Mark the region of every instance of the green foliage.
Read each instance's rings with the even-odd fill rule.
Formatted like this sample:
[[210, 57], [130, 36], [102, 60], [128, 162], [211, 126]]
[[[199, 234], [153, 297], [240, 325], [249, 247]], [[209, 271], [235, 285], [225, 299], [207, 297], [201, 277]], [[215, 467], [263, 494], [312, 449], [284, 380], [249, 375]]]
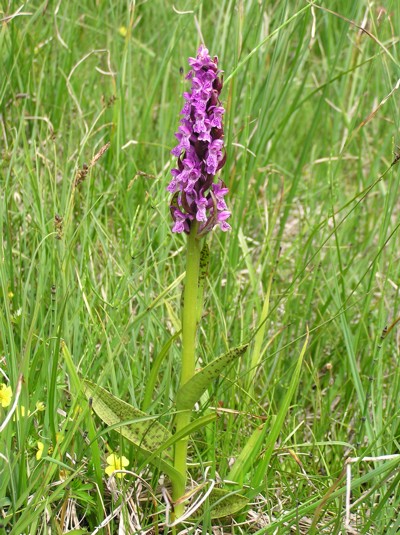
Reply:
[[209, 495], [205, 504], [197, 509], [193, 517], [195, 519], [205, 514], [212, 519], [216, 519], [234, 515], [243, 509], [248, 503], [248, 499], [244, 496], [234, 491], [230, 491], [226, 489], [214, 488]]
[[152, 452], [158, 449], [164, 442], [170, 438], [170, 432], [154, 418], [139, 410], [122, 400], [116, 397], [103, 388], [90, 381], [84, 379], [83, 386], [85, 394], [89, 400], [89, 405], [101, 419], [105, 423], [116, 428], [125, 422], [131, 421], [130, 425], [122, 425], [120, 431], [124, 435], [138, 448], [146, 452]]
[[160, 368], [165, 358], [167, 357], [172, 344], [178, 337], [180, 333], [176, 333], [175, 335], [170, 338], [162, 348], [159, 353], [152, 366], [149, 375], [146, 379], [146, 382], [142, 407], [146, 411], [149, 407], [151, 403], [151, 400], [155, 387], [157, 381]]
[[192, 378], [183, 385], [181, 387], [177, 393], [176, 400], [176, 404], [177, 410], [190, 410], [210, 385], [223, 371], [246, 351], [248, 344], [244, 344], [227, 352], [214, 360], [204, 368], [196, 373]]
[[102, 421], [110, 427], [116, 430], [132, 443], [145, 457], [149, 457], [152, 463], [156, 465], [168, 475], [173, 482], [181, 479], [180, 475], [167, 460], [162, 459], [157, 456], [150, 456], [151, 453], [161, 449], [165, 442], [171, 438], [171, 433], [154, 418], [135, 408], [131, 405], [116, 397], [103, 388], [85, 379], [83, 385], [84, 392], [89, 400], [89, 404]]

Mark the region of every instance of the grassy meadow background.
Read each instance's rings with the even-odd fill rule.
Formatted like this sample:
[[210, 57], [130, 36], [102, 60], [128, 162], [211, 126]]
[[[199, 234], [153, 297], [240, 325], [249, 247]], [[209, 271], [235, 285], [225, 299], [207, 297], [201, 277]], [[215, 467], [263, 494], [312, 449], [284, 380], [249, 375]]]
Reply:
[[[187, 533], [357, 533], [394, 534], [400, 532], [400, 460], [357, 462], [352, 467], [351, 526], [345, 527], [345, 458], [398, 454], [400, 441], [399, 300], [399, 172], [395, 162], [399, 132], [399, 65], [400, 5], [396, 0], [368, 1], [323, 0], [314, 6], [304, 0], [190, 1], [49, 1], [2, 2], [0, 16], [0, 181], [0, 291], [0, 382], [11, 386], [19, 405], [0, 435], [0, 532], [13, 534], [113, 533], [168, 533], [157, 474], [149, 470], [126, 440], [114, 431], [107, 432], [86, 405], [78, 404], [64, 356], [70, 354], [79, 372], [140, 409], [146, 401], [146, 382], [157, 355], [180, 328], [180, 303], [185, 262], [185, 240], [170, 231], [168, 184], [183, 92], [187, 90], [187, 59], [203, 40], [224, 71], [225, 138], [228, 160], [220, 175], [230, 189], [231, 233], [213, 232], [210, 240], [211, 262], [199, 335], [198, 367], [248, 339], [266, 315], [262, 339], [204, 395], [198, 407], [200, 414], [219, 406], [219, 419], [196, 433], [190, 446], [191, 475], [198, 484], [207, 476], [222, 481], [253, 431], [263, 422], [273, 430], [308, 330], [310, 335], [296, 390], [267, 464], [265, 445], [249, 459], [241, 478], [251, 505], [245, 513], [214, 522], [207, 512], [187, 526]], [[168, 424], [174, 411], [172, 400], [179, 381], [180, 342], [177, 337], [162, 362], [151, 396], [150, 412]], [[132, 474], [110, 481], [104, 472], [110, 452], [126, 455]], [[1, 426], [12, 405], [0, 409]], [[38, 441], [44, 445], [42, 456], [38, 455]]]

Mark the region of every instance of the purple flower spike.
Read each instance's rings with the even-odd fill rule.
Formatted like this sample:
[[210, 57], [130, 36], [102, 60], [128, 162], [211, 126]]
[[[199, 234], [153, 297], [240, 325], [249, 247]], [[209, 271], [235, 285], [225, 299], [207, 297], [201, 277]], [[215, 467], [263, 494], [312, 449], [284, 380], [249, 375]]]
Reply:
[[222, 117], [225, 111], [220, 102], [219, 97], [223, 84], [217, 57], [211, 58], [206, 47], [201, 45], [195, 58], [189, 58], [190, 70], [186, 78], [191, 81], [191, 91], [184, 93], [185, 104], [181, 112], [182, 117], [178, 131], [175, 135], [179, 144], [170, 152], [178, 158], [177, 167], [171, 170], [172, 180], [166, 189], [173, 194], [170, 209], [174, 224], [172, 231], [189, 233], [192, 221], [198, 221], [198, 235], [202, 236], [213, 229], [217, 224], [223, 232], [231, 229], [226, 220], [231, 216], [223, 197], [229, 192], [221, 180], [215, 181], [216, 175], [225, 163], [226, 154], [224, 149]]

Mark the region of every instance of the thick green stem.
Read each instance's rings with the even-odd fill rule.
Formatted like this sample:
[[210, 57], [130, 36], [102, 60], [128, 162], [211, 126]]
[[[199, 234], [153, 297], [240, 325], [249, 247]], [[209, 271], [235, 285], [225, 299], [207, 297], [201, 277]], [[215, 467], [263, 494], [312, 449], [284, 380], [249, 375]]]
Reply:
[[[195, 370], [195, 351], [197, 320], [198, 287], [199, 279], [200, 253], [200, 241], [197, 237], [197, 224], [193, 223], [188, 239], [186, 273], [184, 292], [184, 299], [182, 317], [182, 357], [180, 386], [184, 384], [193, 377]], [[183, 482], [173, 487], [173, 498], [175, 502], [185, 494], [187, 474], [187, 454], [188, 438], [184, 438], [175, 444], [175, 448], [174, 467], [183, 475]], [[176, 417], [176, 432], [178, 432], [190, 423], [191, 415], [191, 410], [178, 413]], [[184, 509], [184, 504], [177, 504], [175, 508], [175, 518], [180, 517]]]

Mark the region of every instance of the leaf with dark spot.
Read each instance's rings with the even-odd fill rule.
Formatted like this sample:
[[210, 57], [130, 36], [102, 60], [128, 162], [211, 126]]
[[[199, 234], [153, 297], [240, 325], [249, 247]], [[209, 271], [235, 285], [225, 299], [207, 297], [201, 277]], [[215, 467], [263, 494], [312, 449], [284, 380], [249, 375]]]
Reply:
[[209, 386], [211, 381], [217, 378], [225, 368], [245, 352], [249, 344], [245, 344], [229, 351], [213, 361], [196, 374], [179, 389], [176, 399], [176, 404], [177, 410], [190, 410], [199, 399]]

